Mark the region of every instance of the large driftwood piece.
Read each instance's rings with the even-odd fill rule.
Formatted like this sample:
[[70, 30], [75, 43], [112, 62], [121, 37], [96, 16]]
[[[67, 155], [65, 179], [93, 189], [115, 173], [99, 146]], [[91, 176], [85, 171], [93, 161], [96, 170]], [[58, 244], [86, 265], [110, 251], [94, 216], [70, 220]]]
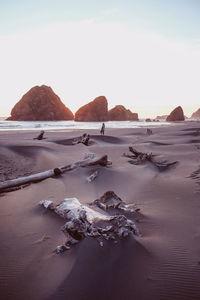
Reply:
[[[139, 233], [134, 222], [123, 215], [109, 215], [103, 211], [102, 213], [98, 211], [90, 208], [89, 206], [81, 204], [78, 199], [74, 198], [66, 198], [59, 205], [54, 205], [52, 201], [48, 200], [43, 200], [39, 203], [46, 208], [51, 210], [66, 220], [66, 222], [62, 228], [62, 230], [66, 236], [67, 240], [64, 245], [59, 246], [55, 249], [57, 253], [63, 252], [70, 249], [73, 245], [78, 243], [81, 240], [86, 237], [91, 237], [97, 239], [101, 246], [103, 246], [103, 240], [117, 240], [117, 238], [124, 238], [129, 236], [132, 234], [139, 235]], [[105, 199], [111, 200], [110, 197], [117, 199], [120, 199], [120, 203], [122, 204], [122, 200], [113, 192], [107, 192], [98, 200]], [[117, 206], [113, 206], [116, 209], [120, 209], [118, 204]], [[95, 205], [97, 203], [92, 203]]]
[[178, 161], [170, 162], [165, 161], [167, 160], [160, 161], [156, 161], [154, 158], [155, 155], [151, 154], [153, 153], [146, 153], [140, 152], [136, 150], [133, 147], [129, 147], [129, 151], [133, 154], [132, 155], [126, 154], [124, 152], [123, 156], [130, 158], [131, 158], [130, 163], [135, 165], [142, 164], [145, 162], [149, 162], [153, 164], [155, 166], [161, 171], [163, 171], [172, 166], [178, 163]]
[[130, 158], [134, 160], [134, 164], [140, 164], [146, 161], [148, 161], [152, 162], [153, 160], [154, 155], [151, 153], [145, 153], [137, 151], [137, 150], [130, 146], [129, 149], [129, 150], [132, 154], [133, 155], [125, 154], [124, 152], [124, 156]]
[[110, 160], [109, 162], [108, 159], [107, 155], [106, 155], [99, 157], [95, 156], [92, 152], [85, 157], [85, 158], [74, 163], [63, 166], [59, 168], [56, 168], [38, 173], [31, 175], [14, 179], [9, 180], [2, 182], [0, 182], [0, 192], [10, 188], [23, 185], [29, 183], [37, 182], [52, 177], [57, 176], [65, 172], [70, 171], [76, 169], [80, 167], [84, 167], [96, 165], [107, 166], [107, 164], [110, 164]]
[[81, 143], [87, 146], [89, 145], [90, 135], [85, 133], [83, 135], [79, 137], [74, 139], [72, 143], [74, 145], [79, 144], [77, 143]]

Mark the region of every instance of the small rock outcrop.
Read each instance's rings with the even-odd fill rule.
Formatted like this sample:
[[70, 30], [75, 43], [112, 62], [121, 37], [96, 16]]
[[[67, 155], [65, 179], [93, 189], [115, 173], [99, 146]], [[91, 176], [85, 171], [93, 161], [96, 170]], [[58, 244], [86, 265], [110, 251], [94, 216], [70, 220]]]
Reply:
[[108, 120], [111, 121], [127, 121], [129, 120], [134, 121], [138, 121], [138, 115], [137, 113], [133, 113], [128, 109], [127, 109], [122, 105], [118, 105], [108, 111]]
[[75, 121], [86, 122], [100, 122], [107, 121], [108, 119], [108, 103], [106, 97], [102, 96], [99, 96], [92, 101], [78, 109], [78, 110], [75, 114]]
[[191, 119], [200, 119], [200, 108], [192, 114]]
[[73, 120], [74, 118], [73, 113], [65, 106], [57, 95], [53, 91], [50, 87], [43, 85], [41, 86], [36, 86], [30, 89], [22, 98], [13, 108], [11, 112], [11, 117], [8, 118], [8, 120], [25, 121], [46, 121], [69, 120]]
[[181, 106], [179, 106], [175, 108], [170, 114], [167, 118], [166, 121], [170, 121], [168, 122], [175, 121], [184, 121], [185, 119], [183, 110]]

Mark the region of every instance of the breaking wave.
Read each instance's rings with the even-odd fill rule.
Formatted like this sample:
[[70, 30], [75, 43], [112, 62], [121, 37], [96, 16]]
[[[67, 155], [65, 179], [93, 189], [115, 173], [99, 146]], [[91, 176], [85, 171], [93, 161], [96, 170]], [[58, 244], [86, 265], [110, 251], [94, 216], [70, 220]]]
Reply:
[[[65, 130], [70, 129], [68, 130], [75, 129], [100, 129], [102, 124], [102, 122], [86, 122], [64, 121], [33, 121], [35, 122], [29, 121], [11, 121], [1, 120], [0, 123], [0, 131], [15, 130]], [[106, 128], [130, 128], [151, 127], [155, 127], [163, 125], [170, 125], [170, 123], [166, 122], [155, 122], [133, 121], [107, 121], [109, 122], [105, 122], [106, 126]]]

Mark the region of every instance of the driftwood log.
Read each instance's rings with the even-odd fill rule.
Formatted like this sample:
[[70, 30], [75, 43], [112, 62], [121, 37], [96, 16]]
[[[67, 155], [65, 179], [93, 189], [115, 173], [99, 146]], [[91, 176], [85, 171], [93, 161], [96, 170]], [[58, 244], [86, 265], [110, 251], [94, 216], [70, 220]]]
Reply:
[[77, 143], [81, 143], [87, 146], [89, 145], [90, 135], [85, 133], [83, 135], [79, 137], [74, 139], [72, 143], [74, 145], [79, 144]]
[[100, 157], [92, 153], [90, 153], [85, 156], [85, 158], [74, 163], [64, 166], [45, 171], [31, 175], [14, 179], [9, 180], [2, 182], [0, 182], [0, 192], [5, 191], [8, 189], [19, 186], [24, 185], [28, 183], [32, 183], [36, 182], [41, 181], [48, 178], [58, 176], [65, 172], [70, 171], [76, 169], [80, 167], [84, 167], [96, 165], [105, 166], [110, 165], [111, 163], [108, 159], [107, 155], [104, 155]]
[[132, 147], [129, 147], [129, 151], [133, 154], [130, 154], [132, 155], [124, 153], [123, 156], [130, 158], [132, 159], [128, 162], [135, 165], [142, 164], [146, 162], [150, 162], [151, 163], [161, 171], [163, 171], [172, 166], [178, 163], [178, 161], [170, 162], [165, 161], [167, 160], [160, 161], [156, 161], [154, 157], [156, 156], [151, 153], [146, 153], [140, 152], [136, 150]]
[[42, 130], [39, 135], [35, 138], [33, 139], [41, 140], [45, 138], [43, 136], [45, 132]]
[[[60, 253], [70, 249], [74, 245], [86, 237], [96, 238], [100, 245], [103, 246], [103, 240], [113, 240], [115, 241], [119, 238], [124, 238], [129, 236], [133, 234], [139, 235], [138, 229], [133, 221], [129, 219], [125, 216], [121, 214], [115, 215], [110, 215], [104, 211], [100, 212], [87, 206], [80, 203], [78, 199], [74, 198], [66, 198], [59, 205], [54, 205], [52, 201], [48, 200], [43, 200], [39, 203], [46, 208], [51, 210], [67, 221], [62, 228], [62, 230], [66, 236], [67, 240], [64, 245], [58, 246], [55, 251], [56, 253]], [[117, 199], [118, 197], [114, 192], [107, 192], [99, 199], [110, 199], [110, 196]], [[119, 206], [114, 206], [114, 208], [119, 209]], [[123, 202], [119, 197], [121, 204]], [[95, 205], [97, 203], [92, 203]]]

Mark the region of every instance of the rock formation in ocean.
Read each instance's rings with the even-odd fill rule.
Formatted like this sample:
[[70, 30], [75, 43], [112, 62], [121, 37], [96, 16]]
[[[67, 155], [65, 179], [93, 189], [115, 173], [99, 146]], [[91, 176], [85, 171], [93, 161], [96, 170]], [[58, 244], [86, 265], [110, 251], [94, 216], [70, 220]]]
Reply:
[[99, 96], [92, 101], [85, 105], [79, 108], [77, 112], [75, 114], [75, 121], [88, 122], [98, 122], [107, 121], [108, 119], [108, 104], [107, 100], [105, 96]]
[[200, 108], [192, 114], [191, 119], [200, 119]]
[[184, 121], [185, 119], [183, 110], [181, 106], [179, 106], [175, 108], [170, 114], [167, 118], [166, 121]]
[[108, 111], [108, 120], [111, 121], [128, 121], [126, 120], [138, 121], [138, 115], [137, 113], [133, 113], [128, 109], [127, 109], [122, 105], [118, 105]]
[[57, 95], [53, 91], [50, 87], [44, 85], [40, 86], [36, 86], [30, 89], [22, 98], [13, 108], [11, 112], [11, 117], [8, 118], [8, 120], [25, 121], [40, 121], [73, 120], [74, 118], [73, 113], [65, 106]]

